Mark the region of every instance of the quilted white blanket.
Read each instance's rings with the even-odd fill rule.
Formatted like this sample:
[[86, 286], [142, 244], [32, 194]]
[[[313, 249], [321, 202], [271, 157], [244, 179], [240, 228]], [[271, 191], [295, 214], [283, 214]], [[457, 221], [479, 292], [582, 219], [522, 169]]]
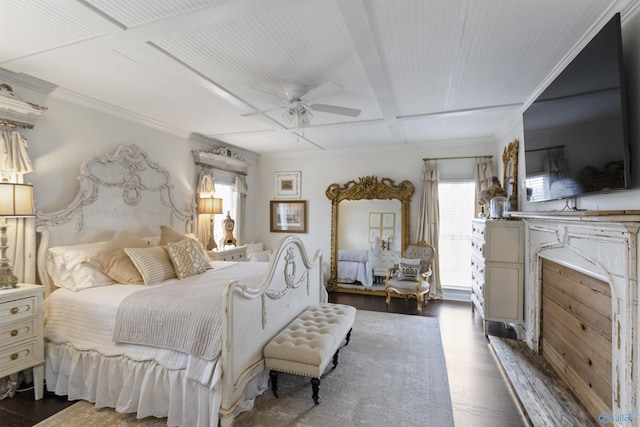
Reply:
[[231, 280], [241, 281], [249, 286], [257, 285], [265, 272], [267, 263], [238, 263], [217, 271], [193, 276], [187, 279], [149, 287], [126, 297], [118, 307], [113, 337], [114, 342], [146, 345], [175, 350], [207, 360], [212, 360], [218, 357], [221, 349], [221, 333], [224, 304], [222, 297], [224, 286]]

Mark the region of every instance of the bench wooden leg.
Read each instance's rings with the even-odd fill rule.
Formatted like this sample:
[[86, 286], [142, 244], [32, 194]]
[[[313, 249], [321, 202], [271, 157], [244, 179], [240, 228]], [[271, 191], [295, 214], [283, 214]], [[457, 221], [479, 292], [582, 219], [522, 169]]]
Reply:
[[320, 379], [316, 378], [312, 378], [311, 380], [312, 388], [312, 395], [315, 405], [319, 405], [319, 391]]
[[333, 368], [334, 370], [337, 366], [338, 364], [338, 360], [339, 348], [334, 355], [333, 358]]
[[348, 333], [347, 333], [345, 346], [347, 346], [349, 343], [352, 330], [352, 328], [351, 328]]
[[277, 387], [277, 382], [278, 372], [274, 370], [270, 370], [270, 378], [272, 386], [272, 391], [275, 397], [278, 398]]

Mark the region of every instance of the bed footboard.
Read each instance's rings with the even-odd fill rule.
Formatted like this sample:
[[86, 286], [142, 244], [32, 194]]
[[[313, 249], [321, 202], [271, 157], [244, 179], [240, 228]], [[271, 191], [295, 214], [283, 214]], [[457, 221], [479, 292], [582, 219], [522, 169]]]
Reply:
[[220, 412], [222, 426], [229, 426], [233, 424], [233, 411], [242, 399], [242, 392], [246, 384], [264, 370], [263, 348], [271, 339], [309, 306], [328, 300], [324, 284], [321, 251], [317, 251], [311, 261], [300, 239], [294, 236], [289, 236], [281, 240], [260, 285], [250, 288], [240, 282], [231, 282], [225, 287], [226, 314], [223, 325], [222, 372], [222, 400]]

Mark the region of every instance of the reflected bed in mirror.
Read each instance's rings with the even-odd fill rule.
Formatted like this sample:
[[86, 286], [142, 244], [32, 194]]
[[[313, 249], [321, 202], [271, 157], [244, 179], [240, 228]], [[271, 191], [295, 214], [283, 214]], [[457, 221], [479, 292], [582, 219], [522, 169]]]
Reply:
[[350, 181], [343, 185], [331, 184], [325, 192], [332, 203], [331, 262], [331, 270], [327, 288], [331, 291], [384, 295], [384, 279], [388, 267], [393, 266], [401, 255], [409, 240], [409, 217], [411, 197], [414, 191], [414, 185], [409, 181], [403, 181], [397, 184], [392, 179], [369, 176]]

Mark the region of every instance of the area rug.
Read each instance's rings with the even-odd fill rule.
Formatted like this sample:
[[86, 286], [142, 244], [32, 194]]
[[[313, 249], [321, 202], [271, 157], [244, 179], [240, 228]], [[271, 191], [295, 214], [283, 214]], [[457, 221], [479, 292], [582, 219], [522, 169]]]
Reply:
[[[392, 425], [396, 427], [432, 426], [445, 427], [454, 425], [452, 406], [438, 320], [433, 318], [358, 310], [350, 343], [340, 350], [337, 369], [326, 371], [322, 378], [319, 392], [320, 404], [316, 406], [311, 396], [311, 386], [308, 378], [280, 373], [278, 380], [279, 399], [268, 391], [256, 399], [253, 410], [240, 414], [233, 425], [237, 427], [283, 427], [385, 426]], [[164, 425], [165, 420], [150, 418], [136, 420], [132, 414], [119, 414], [109, 409], [97, 409], [87, 402], [79, 402], [38, 424], [37, 427], [112, 426], [137, 426], [152, 427]]]

